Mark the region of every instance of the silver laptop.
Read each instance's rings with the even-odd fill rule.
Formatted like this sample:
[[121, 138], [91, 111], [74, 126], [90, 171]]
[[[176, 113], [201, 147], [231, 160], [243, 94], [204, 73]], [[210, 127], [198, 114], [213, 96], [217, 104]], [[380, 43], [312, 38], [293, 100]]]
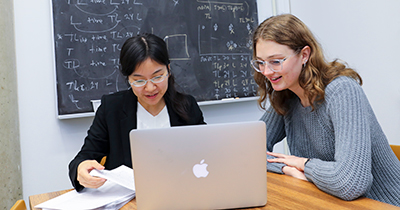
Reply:
[[266, 127], [263, 121], [249, 122], [174, 127], [169, 128], [134, 130], [130, 132], [131, 149], [135, 180], [137, 208], [141, 210], [194, 209], [220, 209], [239, 208], [265, 205], [267, 201], [266, 158]]

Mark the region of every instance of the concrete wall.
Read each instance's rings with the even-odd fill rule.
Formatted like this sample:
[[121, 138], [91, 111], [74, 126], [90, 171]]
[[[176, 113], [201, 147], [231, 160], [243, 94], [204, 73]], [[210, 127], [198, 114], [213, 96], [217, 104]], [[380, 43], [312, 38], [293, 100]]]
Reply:
[[21, 165], [18, 110], [17, 85], [15, 53], [14, 36], [14, 31], [13, 0], [2, 0], [0, 3], [0, 155], [1, 159], [0, 164], [0, 210], [9, 210], [17, 200], [22, 198], [22, 188]]

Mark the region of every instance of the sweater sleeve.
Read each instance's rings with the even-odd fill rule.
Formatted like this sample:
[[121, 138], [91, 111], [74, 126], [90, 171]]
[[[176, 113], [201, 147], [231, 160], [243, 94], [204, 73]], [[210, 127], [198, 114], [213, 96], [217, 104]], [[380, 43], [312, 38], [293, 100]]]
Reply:
[[[267, 133], [266, 132], [267, 143], [266, 148], [267, 146], [267, 151], [272, 152], [273, 150], [274, 145], [278, 143], [284, 139], [286, 135], [285, 133], [283, 116], [278, 115], [271, 105], [263, 115], [260, 120], [265, 122], [266, 123], [266, 127]], [[267, 163], [267, 171], [283, 174], [282, 169], [282, 167], [286, 165], [285, 164], [279, 163]], [[275, 157], [268, 155], [267, 154], [267, 159], [274, 159]]]
[[371, 152], [370, 125], [369, 116], [372, 110], [366, 97], [360, 86], [352, 79], [343, 76], [342, 79], [337, 79], [333, 81], [327, 86], [325, 99], [327, 104], [327, 111], [334, 129], [335, 152], [334, 161], [323, 161], [319, 159], [311, 159], [307, 164], [304, 171], [307, 179], [315, 184], [321, 190], [345, 200], [352, 200], [361, 196], [370, 189], [373, 179], [371, 171]]

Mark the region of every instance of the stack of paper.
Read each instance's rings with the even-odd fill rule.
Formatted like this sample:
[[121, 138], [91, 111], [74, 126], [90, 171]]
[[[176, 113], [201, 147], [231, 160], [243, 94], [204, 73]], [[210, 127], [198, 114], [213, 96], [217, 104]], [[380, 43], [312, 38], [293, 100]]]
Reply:
[[93, 170], [89, 173], [93, 176], [101, 177], [107, 179], [104, 185], [97, 189], [84, 188], [80, 193], [74, 190], [57, 197], [35, 206], [35, 208], [41, 208], [44, 210], [87, 210], [92, 209], [96, 210], [119, 209], [135, 197], [135, 191], [133, 170], [125, 166], [121, 166], [113, 170]]

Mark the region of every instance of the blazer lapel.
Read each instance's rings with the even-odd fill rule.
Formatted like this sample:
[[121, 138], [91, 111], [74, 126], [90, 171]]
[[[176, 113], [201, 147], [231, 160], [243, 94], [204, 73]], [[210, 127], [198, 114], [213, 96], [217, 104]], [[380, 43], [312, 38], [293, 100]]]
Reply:
[[[136, 129], [137, 127], [137, 119], [136, 115], [137, 111], [137, 97], [136, 97], [131, 89], [129, 89], [125, 95], [124, 93], [123, 100], [123, 108], [122, 112], [126, 115], [126, 117], [121, 119], [121, 134], [124, 156], [124, 162], [129, 163], [131, 163], [131, 154], [130, 145], [129, 134], [132, 129]], [[130, 164], [130, 167], [132, 167], [132, 164]]]
[[172, 126], [176, 126], [185, 125], [185, 122], [181, 120], [181, 119], [177, 113], [173, 110], [173, 106], [171, 102], [165, 97], [164, 97], [168, 112], [170, 120], [170, 125]]

